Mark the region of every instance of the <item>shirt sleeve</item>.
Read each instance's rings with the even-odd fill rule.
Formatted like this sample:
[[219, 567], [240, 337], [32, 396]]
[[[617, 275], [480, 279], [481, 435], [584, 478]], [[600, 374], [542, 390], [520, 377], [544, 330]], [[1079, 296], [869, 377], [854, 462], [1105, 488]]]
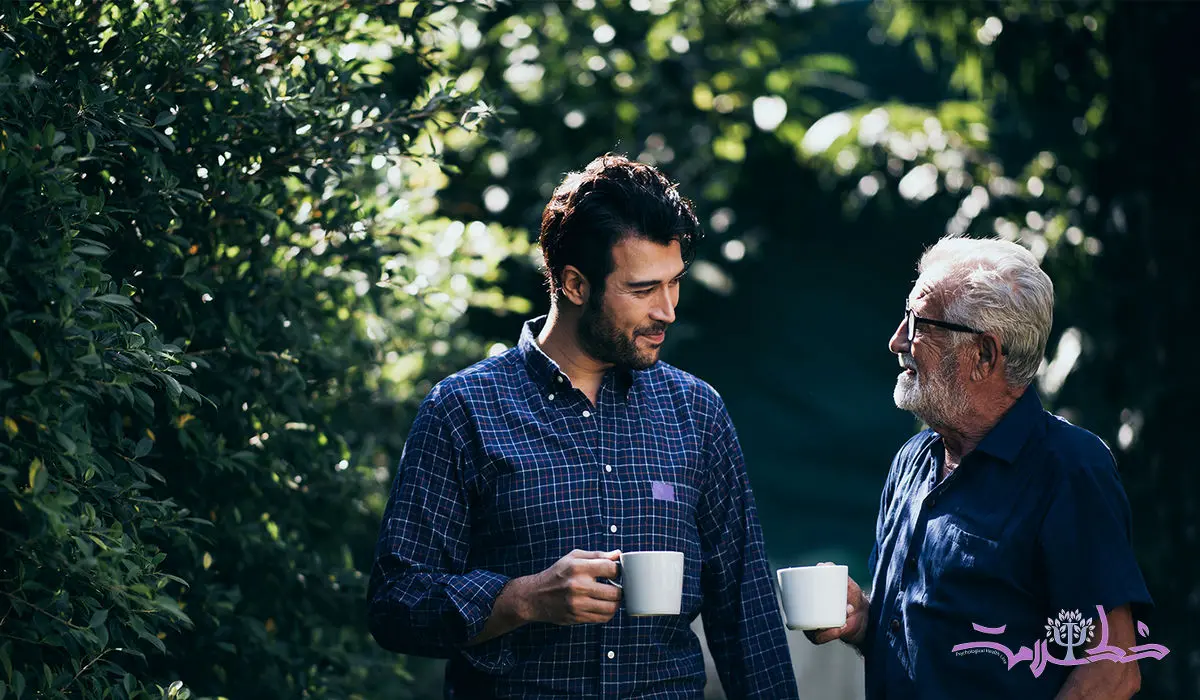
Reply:
[[[867, 569], [868, 575], [872, 577], [872, 588], [876, 579], [876, 570], [879, 564], [879, 558], [881, 554], [880, 546], [886, 536], [886, 521], [894, 490], [894, 483], [895, 473], [900, 467], [903, 451], [894, 458], [887, 475], [881, 493], [877, 517], [874, 542], [868, 560]], [[873, 596], [874, 591], [864, 587], [863, 591]]]
[[1067, 464], [1053, 494], [1040, 534], [1040, 550], [1046, 574], [1051, 612], [1079, 610], [1086, 618], [1099, 604], [1108, 610], [1128, 604], [1148, 607], [1152, 602], [1136, 560], [1131, 541], [1131, 511], [1111, 454], [1101, 444], [1080, 464]]
[[407, 439], [381, 525], [369, 586], [368, 617], [370, 633], [383, 648], [400, 653], [444, 658], [459, 655], [481, 671], [500, 674], [512, 667], [514, 659], [505, 635], [470, 648], [464, 645], [481, 632], [490, 615], [496, 598], [510, 579], [495, 572], [467, 569], [470, 540], [470, 513], [461, 478], [462, 457], [436, 388], [421, 406]]
[[797, 687], [781, 616], [764, 551], [764, 544], [741, 449], [731, 421], [723, 406], [719, 406], [716, 436], [710, 443], [706, 456], [709, 476], [700, 496], [697, 520], [701, 543], [702, 616], [707, 642], [727, 697], [733, 700], [744, 698], [797, 698]]
[[867, 571], [870, 581], [861, 582], [860, 586], [869, 602], [864, 637], [858, 649], [865, 659], [871, 655], [878, 630], [882, 600], [876, 598], [882, 594], [886, 583], [877, 570], [880, 563], [881, 545], [886, 536], [887, 513], [893, 496], [895, 473], [902, 462], [903, 449], [893, 460], [884, 484], [881, 494], [877, 518], [874, 542], [868, 558]]

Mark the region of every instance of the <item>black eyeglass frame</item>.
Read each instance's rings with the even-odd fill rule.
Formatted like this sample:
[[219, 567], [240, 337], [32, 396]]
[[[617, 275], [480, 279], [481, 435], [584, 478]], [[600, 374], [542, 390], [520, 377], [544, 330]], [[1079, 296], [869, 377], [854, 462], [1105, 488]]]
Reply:
[[917, 325], [922, 323], [952, 331], [970, 333], [978, 335], [985, 334], [983, 331], [963, 325], [950, 322], [922, 317], [915, 314], [910, 307], [906, 299], [905, 306], [905, 320], [907, 328], [907, 339], [910, 343], [914, 341]]

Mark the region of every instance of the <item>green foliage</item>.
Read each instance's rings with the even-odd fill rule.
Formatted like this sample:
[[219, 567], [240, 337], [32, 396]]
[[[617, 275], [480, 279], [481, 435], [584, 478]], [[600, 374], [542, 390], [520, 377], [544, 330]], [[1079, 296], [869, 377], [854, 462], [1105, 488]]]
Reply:
[[498, 261], [527, 249], [522, 239], [493, 225], [437, 217], [437, 193], [448, 183], [428, 145], [488, 119], [492, 108], [448, 80], [432, 47], [434, 3], [392, 3], [352, 10], [342, 3], [132, 2], [78, 3], [0, 2], [0, 414], [0, 531], [0, 660], [4, 697], [188, 697], [405, 696], [403, 660], [377, 650], [362, 624], [365, 577], [383, 495], [413, 406], [435, 380], [485, 354], [483, 341], [460, 330], [468, 307], [522, 311], [528, 306], [495, 290]]
[[463, 169], [446, 196], [465, 209], [486, 205], [498, 220], [520, 226], [537, 221], [547, 196], [563, 175], [606, 151], [617, 151], [663, 168], [696, 203], [710, 240], [690, 278], [717, 295], [730, 293], [729, 260], [718, 255], [729, 240], [737, 250], [755, 248], [771, 215], [742, 190], [755, 187], [749, 174], [768, 163], [780, 177], [804, 176], [792, 155], [810, 124], [827, 112], [828, 103], [862, 96], [853, 62], [821, 40], [829, 18], [819, 11], [799, 9], [795, 3], [761, 3], [646, 0], [642, 2], [515, 3], [482, 15], [457, 8], [445, 13], [447, 25], [455, 27], [451, 49], [465, 73], [496, 89], [513, 112], [493, 140], [473, 139], [448, 152], [447, 159]]

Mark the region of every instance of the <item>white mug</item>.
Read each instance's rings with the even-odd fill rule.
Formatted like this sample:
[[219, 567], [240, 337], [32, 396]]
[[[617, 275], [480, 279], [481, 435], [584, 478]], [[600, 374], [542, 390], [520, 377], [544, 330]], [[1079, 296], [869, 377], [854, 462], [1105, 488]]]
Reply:
[[848, 569], [846, 565], [827, 565], [786, 568], [778, 570], [777, 575], [783, 601], [786, 625], [791, 630], [811, 630], [840, 627], [845, 624], [847, 615]]
[[626, 614], [635, 617], [661, 615], [678, 615], [681, 611], [682, 589], [684, 569], [684, 556], [682, 552], [667, 551], [622, 552], [620, 559], [620, 583], [611, 582], [623, 590], [623, 598]]

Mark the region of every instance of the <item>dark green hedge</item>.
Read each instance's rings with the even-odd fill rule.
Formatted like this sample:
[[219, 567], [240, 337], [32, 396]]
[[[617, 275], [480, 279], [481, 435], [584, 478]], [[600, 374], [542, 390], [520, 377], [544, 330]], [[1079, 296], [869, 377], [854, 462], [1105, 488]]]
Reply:
[[523, 308], [490, 288], [498, 261], [523, 248], [507, 230], [436, 218], [436, 195], [447, 179], [428, 157], [446, 138], [481, 138], [462, 131], [490, 114], [474, 95], [457, 93], [429, 48], [432, 29], [454, 17], [433, 3], [250, 2], [148, 1], [30, 3], [0, 0], [0, 562], [0, 698], [19, 697], [405, 697], [403, 661], [373, 647], [362, 620], [365, 578], [381, 500], [414, 404], [434, 380], [486, 352], [481, 341], [459, 331], [466, 307]]

